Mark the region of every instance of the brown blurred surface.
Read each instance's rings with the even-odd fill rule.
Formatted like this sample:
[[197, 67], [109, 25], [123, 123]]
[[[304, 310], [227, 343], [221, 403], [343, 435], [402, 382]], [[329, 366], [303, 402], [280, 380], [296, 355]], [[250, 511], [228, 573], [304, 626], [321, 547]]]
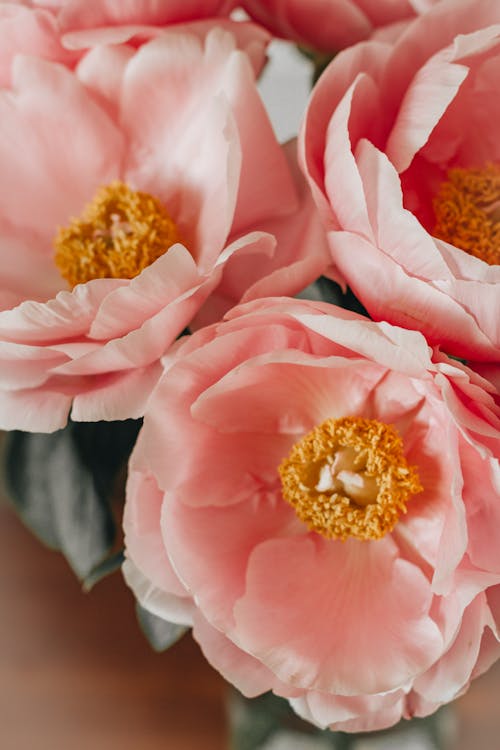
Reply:
[[[118, 574], [102, 582], [89, 594], [84, 594], [61, 556], [46, 549], [25, 530], [10, 508], [0, 505], [0, 595], [2, 606], [0, 625], [0, 750], [210, 750], [225, 750], [225, 734], [223, 703], [224, 685], [222, 680], [206, 663], [189, 635], [185, 637], [166, 654], [154, 654], [146, 643], [136, 624], [132, 597]], [[500, 750], [500, 670], [498, 666], [476, 681], [467, 695], [456, 703], [459, 725], [458, 738], [455, 750]]]
[[104, 580], [90, 594], [84, 594], [62, 557], [46, 549], [27, 532], [8, 507], [0, 507], [0, 746], [1, 750], [218, 750], [224, 749], [223, 682], [203, 659], [196, 645], [188, 635], [167, 653], [154, 654], [136, 625], [133, 600], [119, 573]]

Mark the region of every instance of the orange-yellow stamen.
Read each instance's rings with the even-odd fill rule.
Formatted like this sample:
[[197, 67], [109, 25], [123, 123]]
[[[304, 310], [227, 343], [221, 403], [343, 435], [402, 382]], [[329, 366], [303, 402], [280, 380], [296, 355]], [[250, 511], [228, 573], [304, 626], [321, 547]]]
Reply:
[[294, 445], [289, 455], [279, 466], [284, 499], [293, 507], [298, 517], [312, 530], [326, 538], [346, 540], [349, 536], [362, 540], [380, 539], [394, 528], [401, 514], [407, 513], [406, 500], [422, 490], [416, 467], [409, 466], [403, 452], [403, 441], [394, 427], [379, 421], [355, 417], [345, 417], [324, 421]]
[[148, 193], [133, 190], [122, 182], [116, 181], [99, 189], [91, 202], [85, 208], [80, 218], [73, 218], [68, 226], [59, 230], [55, 240], [55, 262], [61, 274], [72, 286], [98, 278], [133, 278], [162, 255], [174, 244], [180, 240], [177, 228], [160, 201]]
[[456, 168], [449, 170], [446, 181], [442, 184], [433, 202], [436, 221], [434, 232], [435, 236], [448, 242], [491, 265], [500, 264], [500, 165], [490, 164], [483, 168], [475, 169]]

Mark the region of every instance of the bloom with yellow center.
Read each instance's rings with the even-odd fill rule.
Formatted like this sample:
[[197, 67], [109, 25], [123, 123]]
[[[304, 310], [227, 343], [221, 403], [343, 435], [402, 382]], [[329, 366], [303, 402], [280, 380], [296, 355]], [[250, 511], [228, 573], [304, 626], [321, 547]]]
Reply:
[[433, 203], [436, 221], [434, 235], [448, 242], [491, 265], [500, 264], [500, 165], [489, 164], [485, 167], [477, 169], [456, 168], [449, 170], [446, 181], [441, 185]]
[[55, 240], [55, 262], [61, 274], [72, 286], [99, 278], [115, 278], [132, 279], [167, 251], [171, 246], [180, 241], [177, 227], [159, 200], [146, 192], [136, 191], [120, 181], [116, 181], [99, 189], [93, 199], [85, 208], [80, 218], [73, 218], [68, 226], [59, 230]]
[[416, 468], [408, 465], [403, 450], [403, 441], [394, 427], [379, 421], [356, 417], [346, 417], [337, 419], [328, 419], [314, 429], [294, 445], [288, 457], [279, 466], [284, 499], [293, 507], [298, 517], [312, 530], [329, 539], [346, 540], [349, 536], [361, 540], [380, 539], [394, 528], [401, 514], [406, 513], [408, 498], [422, 490]]

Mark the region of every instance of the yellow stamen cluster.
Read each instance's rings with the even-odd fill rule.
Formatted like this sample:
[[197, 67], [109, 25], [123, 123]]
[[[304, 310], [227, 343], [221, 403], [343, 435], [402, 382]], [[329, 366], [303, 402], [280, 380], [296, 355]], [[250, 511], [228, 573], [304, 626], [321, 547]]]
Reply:
[[[289, 455], [279, 466], [284, 499], [293, 507], [298, 517], [312, 530], [327, 538], [346, 540], [349, 536], [362, 540], [380, 539], [394, 528], [401, 514], [407, 512], [406, 501], [422, 489], [416, 468], [408, 465], [403, 452], [403, 442], [395, 428], [380, 421], [356, 417], [345, 417], [337, 419], [329, 419], [316, 427], [293, 446]], [[326, 490], [321, 478], [326, 470], [329, 486]], [[357, 486], [363, 489], [358, 495]]]
[[99, 189], [90, 204], [85, 207], [81, 217], [72, 219], [69, 226], [60, 229], [55, 239], [55, 262], [61, 274], [71, 286], [99, 278], [133, 278], [162, 255], [174, 244], [180, 240], [177, 228], [160, 201], [146, 192], [135, 191], [119, 180]]
[[483, 168], [475, 169], [456, 168], [449, 171], [447, 175], [448, 179], [441, 186], [433, 202], [436, 221], [434, 232], [435, 236], [448, 242], [491, 265], [500, 264], [500, 166], [492, 163]]

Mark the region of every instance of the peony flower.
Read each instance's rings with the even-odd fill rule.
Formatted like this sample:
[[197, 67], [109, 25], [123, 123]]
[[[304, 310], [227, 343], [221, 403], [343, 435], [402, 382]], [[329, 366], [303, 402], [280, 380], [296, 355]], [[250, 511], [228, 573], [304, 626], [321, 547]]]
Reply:
[[266, 27], [277, 35], [297, 42], [311, 48], [327, 53], [333, 53], [367, 38], [377, 29], [382, 29], [394, 25], [398, 26], [400, 22], [414, 17], [418, 11], [426, 10], [434, 0], [243, 0], [242, 5], [252, 18]]
[[228, 17], [231, 3], [226, 0], [213, 0], [209, 2], [197, 0], [182, 0], [159, 3], [154, 0], [91, 0], [58, 0], [14, 2], [0, 0], [0, 86], [7, 86], [11, 84], [10, 73], [13, 58], [17, 54], [28, 54], [62, 63], [73, 68], [87, 49], [104, 44], [128, 43], [137, 47], [172, 27], [204, 38], [214, 25], [232, 32], [238, 41], [238, 46], [246, 51], [258, 74], [263, 67], [265, 60], [265, 48], [269, 40], [269, 34], [251, 23], [234, 23]]
[[431, 351], [422, 335], [363, 318], [329, 304], [269, 298], [235, 308], [224, 321], [184, 339], [166, 363], [167, 370], [152, 396], [130, 465], [124, 523], [126, 538], [125, 577], [143, 606], [166, 620], [190, 625], [208, 660], [248, 697], [270, 690], [287, 698], [299, 714], [319, 726], [350, 731], [382, 729], [405, 717], [426, 715], [462, 693], [499, 655], [500, 553], [493, 529], [500, 523], [499, 485], [500, 413], [484, 380], [463, 365]]
[[500, 89], [498, 70], [500, 6], [495, 0], [442, 2], [411, 25], [393, 47], [369, 41], [339, 55], [324, 74], [312, 96], [302, 133], [303, 164], [329, 233], [332, 256], [341, 273], [373, 318], [421, 330], [431, 343], [441, 345], [446, 352], [468, 359], [494, 362], [500, 360], [500, 228], [497, 205], [500, 200], [500, 176], [498, 142], [495, 126]]
[[[256, 90], [252, 68], [232, 36], [214, 28], [202, 43], [194, 34], [166, 33], [135, 51], [128, 46], [98, 46], [82, 58], [75, 73], [44, 60], [17, 56], [12, 67], [12, 89], [0, 91], [0, 168], [5, 187], [0, 206], [1, 247], [0, 326], [1, 357], [0, 410], [2, 428], [49, 431], [65, 425], [70, 407], [75, 420], [120, 419], [141, 416], [148, 396], [161, 371], [160, 358], [217, 287], [228, 259], [240, 257], [243, 270], [275, 252], [276, 238], [260, 229], [282, 217], [283, 240], [278, 249], [283, 266], [299, 254], [294, 243], [308, 242], [307, 231], [288, 236], [303, 208], [284, 155], [276, 140]], [[307, 285], [317, 273], [317, 244], [288, 286]]]

